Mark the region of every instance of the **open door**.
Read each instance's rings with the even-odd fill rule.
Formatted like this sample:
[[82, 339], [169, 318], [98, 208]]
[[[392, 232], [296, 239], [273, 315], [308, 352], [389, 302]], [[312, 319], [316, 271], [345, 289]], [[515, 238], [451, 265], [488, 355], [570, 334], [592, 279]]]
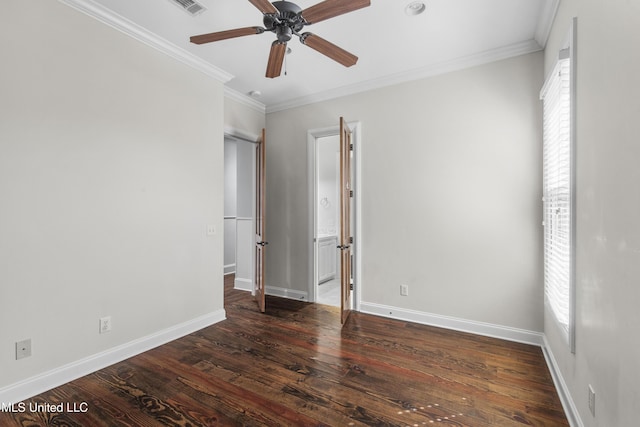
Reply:
[[352, 268], [352, 252], [351, 248], [353, 241], [351, 233], [351, 198], [353, 195], [351, 183], [351, 149], [352, 145], [351, 140], [352, 133], [344, 119], [341, 116], [340, 121], [340, 226], [339, 245], [341, 265], [341, 321], [343, 325], [346, 322], [351, 312]]
[[266, 138], [266, 133], [264, 128], [260, 140], [256, 145], [256, 207], [255, 222], [256, 226], [255, 235], [256, 248], [255, 253], [255, 297], [261, 312], [265, 312], [265, 286], [264, 282], [265, 264], [265, 247], [268, 243], [265, 238], [265, 223], [266, 201], [265, 183], [266, 175], [266, 152], [265, 148]]

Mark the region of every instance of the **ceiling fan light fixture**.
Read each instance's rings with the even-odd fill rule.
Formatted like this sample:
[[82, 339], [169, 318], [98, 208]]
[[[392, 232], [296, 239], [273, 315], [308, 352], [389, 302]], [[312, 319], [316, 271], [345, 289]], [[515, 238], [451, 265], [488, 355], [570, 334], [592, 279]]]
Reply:
[[421, 14], [426, 10], [426, 6], [424, 2], [422, 1], [414, 1], [410, 3], [405, 7], [405, 14], [409, 16], [416, 16]]
[[276, 33], [276, 34], [278, 41], [285, 43], [291, 40], [293, 34], [293, 30], [288, 26], [284, 25], [277, 26]]

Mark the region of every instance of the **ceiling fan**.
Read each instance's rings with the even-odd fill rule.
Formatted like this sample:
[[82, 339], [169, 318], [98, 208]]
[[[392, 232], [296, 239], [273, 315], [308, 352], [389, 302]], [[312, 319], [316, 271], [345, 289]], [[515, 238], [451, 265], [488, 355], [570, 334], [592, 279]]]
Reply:
[[274, 32], [278, 38], [272, 44], [266, 71], [266, 77], [273, 78], [280, 76], [287, 44], [294, 35], [298, 37], [302, 43], [347, 67], [354, 65], [358, 59], [355, 55], [310, 32], [301, 33], [302, 29], [306, 26], [369, 6], [371, 0], [326, 0], [303, 10], [295, 4], [289, 1], [276, 1], [272, 3], [267, 0], [248, 0], [264, 14], [263, 21], [265, 27], [252, 26], [194, 36], [189, 38], [192, 43], [201, 44], [255, 34], [261, 34], [267, 31]]

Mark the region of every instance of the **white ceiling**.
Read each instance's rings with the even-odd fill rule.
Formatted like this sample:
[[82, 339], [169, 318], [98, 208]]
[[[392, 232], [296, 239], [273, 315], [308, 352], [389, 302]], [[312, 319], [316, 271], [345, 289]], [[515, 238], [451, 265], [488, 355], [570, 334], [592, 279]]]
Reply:
[[[262, 26], [262, 13], [247, 0], [197, 0], [208, 9], [195, 18], [175, 5], [172, 0], [60, 0], [85, 11], [99, 9], [102, 20], [137, 37], [141, 33], [147, 38], [181, 56], [191, 57], [187, 62], [196, 62], [230, 74], [231, 79], [226, 84], [230, 93], [240, 98], [254, 90], [262, 92], [255, 105], [263, 104], [270, 111], [445, 72], [543, 49], [559, 0], [425, 0], [426, 12], [417, 16], [407, 16], [403, 9], [413, 0], [371, 0], [371, 6], [312, 25], [304, 28], [359, 56], [356, 66], [346, 68], [301, 43], [295, 37], [287, 45], [293, 50], [286, 58], [287, 75], [272, 79], [264, 77], [270, 46], [276, 35], [270, 32], [196, 46], [189, 42], [189, 36], [247, 26]], [[322, 0], [294, 0], [303, 10]]]

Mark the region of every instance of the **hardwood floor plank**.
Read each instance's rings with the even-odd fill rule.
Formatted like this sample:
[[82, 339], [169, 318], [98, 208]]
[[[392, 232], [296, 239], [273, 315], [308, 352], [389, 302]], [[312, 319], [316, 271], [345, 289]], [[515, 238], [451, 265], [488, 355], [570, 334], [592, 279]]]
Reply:
[[[355, 404], [335, 401], [333, 394], [324, 394], [322, 390], [335, 389], [341, 385], [331, 378], [344, 376], [345, 372], [334, 367], [328, 368], [328, 372], [321, 374], [316, 370], [307, 368], [302, 364], [306, 361], [299, 358], [294, 354], [286, 352], [263, 352], [247, 347], [259, 341], [265, 346], [264, 340], [259, 340], [243, 331], [244, 343], [244, 352], [227, 348], [217, 353], [215, 364], [211, 363], [206, 374], [212, 374], [217, 378], [223, 378], [235, 384], [244, 384], [244, 387], [258, 392], [263, 391], [263, 395], [270, 396], [277, 395], [279, 400], [296, 407], [299, 412], [321, 417], [322, 420], [329, 420], [332, 414], [324, 409], [333, 411], [337, 409], [341, 410], [348, 406], [355, 407]], [[312, 375], [318, 378], [321, 383], [319, 389], [309, 390], [303, 390], [307, 375]], [[213, 372], [223, 368], [226, 364], [235, 370], [225, 372]], [[246, 370], [251, 372], [250, 378], [239, 373]], [[336, 421], [340, 425], [348, 420], [331, 420], [334, 426]], [[296, 387], [289, 385], [295, 381]], [[244, 361], [242, 352], [248, 360]], [[273, 344], [267, 347], [274, 348]]]
[[184, 337], [29, 399], [25, 404], [88, 403], [87, 412], [26, 411], [22, 413], [0, 413], [0, 426], [231, 426], [416, 426], [429, 425], [467, 427], [502, 426], [568, 426], [542, 352], [538, 347], [353, 312], [345, 327], [341, 326], [339, 308], [267, 296], [267, 313], [260, 314], [249, 293], [233, 290], [233, 277], [225, 275], [225, 306], [227, 320]]

